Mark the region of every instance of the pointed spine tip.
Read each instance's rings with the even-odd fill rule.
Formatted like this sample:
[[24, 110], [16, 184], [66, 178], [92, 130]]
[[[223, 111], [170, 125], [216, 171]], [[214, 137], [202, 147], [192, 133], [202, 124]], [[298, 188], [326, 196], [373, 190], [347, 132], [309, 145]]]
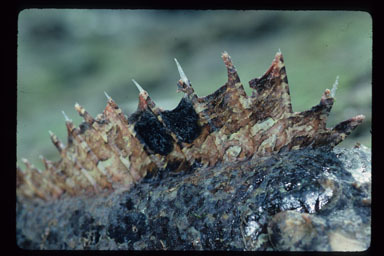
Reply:
[[331, 97], [333, 97], [334, 99], [336, 92], [336, 91], [338, 87], [339, 80], [339, 76], [337, 76], [335, 81], [330, 92]]
[[80, 112], [82, 108], [77, 102], [76, 102], [74, 106], [77, 111]]
[[363, 115], [358, 115], [354, 117], [353, 117], [338, 124], [332, 129], [333, 132], [337, 134], [345, 134], [340, 136], [343, 138], [340, 140], [343, 140], [345, 136], [349, 135], [352, 131], [353, 130], [362, 123], [365, 118], [365, 116]]
[[279, 47], [278, 50], [276, 53], [276, 55], [277, 55], [281, 56], [282, 54], [281, 49]]
[[104, 93], [105, 95], [108, 100], [109, 101], [113, 99], [104, 91]]
[[76, 102], [75, 107], [76, 111], [80, 114], [87, 123], [92, 124], [94, 121], [93, 117], [81, 106], [77, 103]]
[[175, 57], [174, 60], [177, 66], [180, 77], [180, 78], [183, 82], [189, 86], [190, 85], [189, 81], [184, 72], [181, 66]]
[[228, 75], [228, 83], [232, 86], [234, 86], [234, 84], [240, 82], [240, 79], [236, 69], [231, 59], [231, 58], [225, 50], [222, 54], [222, 58], [227, 69]]
[[50, 131], [48, 131], [52, 142], [59, 151], [60, 153], [65, 147], [62, 143], [53, 132], [49, 130]]
[[227, 68], [231, 69], [235, 69], [235, 68], [232, 62], [231, 58], [227, 52], [225, 50], [222, 54], [222, 56], [221, 56]]
[[361, 114], [354, 117], [354, 118], [356, 122], [362, 122], [365, 118], [365, 116]]
[[226, 51], [224, 51], [221, 56], [226, 66], [229, 67], [233, 66], [231, 59], [229, 55]]
[[27, 170], [31, 170], [35, 167], [27, 160], [29, 159], [23, 158], [21, 160], [24, 164], [26, 166]]
[[68, 117], [64, 111], [62, 111], [62, 113], [64, 117], [67, 122], [72, 122], [72, 120], [68, 118]]
[[272, 62], [272, 66], [273, 66], [278, 69], [282, 68], [284, 65], [284, 61], [282, 53], [279, 48], [275, 55], [275, 56]]
[[140, 94], [145, 92], [145, 91], [133, 78], [132, 81], [136, 87], [139, 91]]
[[46, 167], [46, 168], [50, 166], [46, 166], [49, 165], [49, 163], [50, 161], [46, 159], [43, 155], [39, 155], [39, 159], [43, 162]]

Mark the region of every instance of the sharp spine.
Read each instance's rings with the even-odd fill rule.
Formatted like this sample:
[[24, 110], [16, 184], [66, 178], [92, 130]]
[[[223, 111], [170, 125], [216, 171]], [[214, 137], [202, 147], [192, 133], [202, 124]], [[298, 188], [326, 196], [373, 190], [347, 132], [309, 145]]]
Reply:
[[145, 92], [145, 91], [133, 78], [132, 81], [139, 91], [140, 94]]
[[65, 147], [62, 143], [53, 132], [49, 130], [48, 133], [49, 131], [50, 137], [52, 142], [58, 150], [60, 152], [62, 152], [65, 148]]
[[183, 82], [189, 86], [190, 86], [190, 83], [183, 70], [181, 66], [175, 57], [174, 60], [177, 66], [180, 77], [180, 78]]
[[67, 122], [72, 122], [71, 118], [70, 120], [69, 118], [63, 110], [62, 113], [64, 117]]
[[76, 102], [75, 107], [76, 111], [80, 114], [87, 123], [91, 124], [95, 121], [93, 117], [80, 105], [77, 103]]
[[108, 100], [112, 100], [112, 99], [104, 90], [104, 93]]
[[331, 94], [330, 92], [332, 98], [334, 98], [336, 93], [336, 91], [338, 87], [339, 76], [337, 76], [335, 81], [332, 87], [331, 92]]
[[[334, 146], [344, 139], [353, 129], [363, 121], [364, 116], [360, 115], [340, 123], [332, 129], [326, 128], [326, 119], [334, 101], [333, 97], [338, 85], [338, 75], [331, 91], [326, 89], [319, 104], [315, 106], [310, 110], [298, 113], [292, 113], [291, 102], [286, 71], [282, 54], [279, 49], [270, 67], [262, 77], [251, 80], [250, 85], [258, 93], [256, 98], [249, 98], [249, 103], [232, 60], [225, 50], [222, 54], [228, 73], [228, 83], [209, 96], [200, 98], [196, 95], [188, 79], [176, 58], [174, 59], [180, 75], [178, 82], [179, 91], [184, 92], [189, 101], [182, 102], [190, 104], [198, 117], [193, 122], [201, 122], [204, 133], [200, 132], [202, 139], [195, 144], [192, 139], [191, 148], [174, 144], [176, 150], [164, 157], [147, 151], [143, 142], [139, 139], [135, 130], [137, 122], [143, 117], [142, 111], [151, 112], [165, 127], [176, 143], [179, 138], [163, 123], [165, 119], [161, 115], [164, 111], [157, 107], [143, 88], [133, 78], [132, 81], [139, 90], [139, 108], [128, 123], [122, 111], [106, 92], [104, 93], [108, 100], [104, 113], [98, 115], [94, 120], [77, 102], [74, 107], [86, 121], [91, 124], [97, 121], [90, 129], [75, 128], [70, 118], [62, 111], [65, 118], [68, 131], [68, 142], [66, 147], [52, 131], [48, 131], [55, 146], [60, 152], [62, 161], [58, 162], [51, 162], [41, 157], [46, 168], [40, 171], [25, 159], [21, 159], [27, 167], [24, 172], [17, 166], [19, 186], [26, 188], [21, 192], [28, 196], [37, 196], [42, 198], [59, 197], [63, 192], [75, 196], [92, 185], [96, 194], [99, 189], [110, 188], [117, 189], [121, 186], [127, 187], [134, 184], [149, 172], [164, 168], [175, 159], [185, 159], [187, 165], [207, 155], [212, 156], [202, 160], [202, 166], [214, 166], [217, 162], [224, 161], [222, 157], [229, 145], [237, 145], [237, 139], [217, 145], [219, 149], [200, 153], [201, 149], [210, 146], [212, 142], [203, 137], [213, 135], [215, 130], [225, 129], [229, 131], [237, 131], [237, 127], [220, 123], [229, 116], [234, 123], [241, 122], [240, 129], [247, 123], [243, 123], [245, 113], [248, 118], [254, 110], [258, 114], [258, 106], [266, 104], [269, 108], [268, 113], [271, 117], [285, 122], [289, 116], [300, 117], [293, 119], [293, 126], [297, 125], [301, 129], [293, 130], [292, 137], [300, 135], [303, 126], [313, 132], [311, 145], [317, 146], [326, 143]], [[270, 135], [266, 131], [260, 139], [255, 139], [249, 146], [242, 148], [245, 156], [256, 154], [265, 154], [269, 148], [262, 146], [261, 142]], [[226, 103], [230, 106], [234, 106], [235, 112], [213, 108], [216, 103]], [[279, 150], [285, 144], [291, 151], [290, 138], [286, 137], [274, 150]], [[258, 119], [254, 120], [249, 119], [249, 132], [255, 129], [259, 129]], [[295, 147], [308, 147], [305, 143], [299, 141]], [[178, 113], [179, 108], [168, 112]], [[272, 132], [281, 133], [278, 127]], [[185, 106], [180, 104], [182, 112]], [[274, 109], [283, 109], [278, 111], [273, 112]], [[181, 117], [183, 112], [174, 119]], [[126, 149], [129, 145], [133, 150]], [[185, 124], [180, 121], [180, 127]], [[212, 122], [213, 117], [217, 123]], [[92, 166], [87, 163], [93, 162]], [[176, 151], [180, 149], [187, 151]], [[260, 146], [261, 150], [257, 151]]]

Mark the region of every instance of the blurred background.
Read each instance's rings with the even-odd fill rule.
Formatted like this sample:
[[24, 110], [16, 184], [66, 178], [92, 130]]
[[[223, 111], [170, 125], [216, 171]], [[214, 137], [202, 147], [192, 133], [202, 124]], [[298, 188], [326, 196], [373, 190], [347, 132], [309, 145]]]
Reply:
[[67, 135], [62, 109], [78, 126], [82, 121], [73, 107], [76, 101], [94, 116], [102, 112], [106, 104], [105, 91], [114, 99], [127, 115], [136, 111], [138, 92], [131, 81], [132, 77], [146, 90], [157, 104], [165, 109], [173, 109], [183, 96], [176, 93], [176, 86], [179, 76], [173, 58], [178, 59], [198, 95], [204, 96], [209, 94], [227, 82], [227, 73], [220, 56], [226, 50], [232, 58], [247, 92], [251, 92], [248, 81], [263, 74], [270, 65], [276, 52], [280, 49], [284, 56], [294, 111], [304, 111], [319, 103], [322, 94], [326, 88], [331, 89], [338, 75], [339, 82], [335, 103], [329, 119], [328, 127], [332, 127], [339, 122], [359, 114], [367, 116], [365, 122], [340, 146], [351, 147], [357, 142], [371, 147], [371, 104], [372, 21], [369, 13], [353, 11], [240, 11], [222, 10], [206, 11], [184, 10], [177, 11], [157, 10], [88, 10], [28, 9], [21, 12], [18, 19], [18, 56], [17, 119], [17, 160], [19, 165], [22, 157], [28, 158], [35, 166], [42, 167], [40, 153], [52, 161], [60, 158], [49, 137], [48, 130], [54, 131], [65, 144]]

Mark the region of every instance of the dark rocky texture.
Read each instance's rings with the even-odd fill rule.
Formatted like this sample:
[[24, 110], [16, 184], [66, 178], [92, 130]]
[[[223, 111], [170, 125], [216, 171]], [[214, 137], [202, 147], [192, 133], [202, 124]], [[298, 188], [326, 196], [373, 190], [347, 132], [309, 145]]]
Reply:
[[28, 249], [96, 249], [151, 250], [316, 250], [343, 250], [360, 251], [370, 247], [371, 218], [371, 157], [370, 150], [362, 146], [358, 148], [348, 149], [335, 148], [331, 150], [324, 148], [314, 150], [306, 149], [283, 153], [269, 157], [216, 166], [215, 168], [199, 168], [189, 173], [161, 173], [162, 177], [146, 179], [127, 192], [116, 191], [111, 194], [100, 194], [96, 197], [79, 196], [72, 198], [63, 197], [53, 202], [17, 202], [17, 242], [20, 247]]

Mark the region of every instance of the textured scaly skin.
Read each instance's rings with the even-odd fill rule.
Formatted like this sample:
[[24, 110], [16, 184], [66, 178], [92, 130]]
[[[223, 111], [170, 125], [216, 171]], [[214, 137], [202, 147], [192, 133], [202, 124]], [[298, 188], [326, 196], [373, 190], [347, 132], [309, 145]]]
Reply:
[[240, 161], [255, 156], [265, 156], [272, 153], [326, 145], [333, 147], [346, 138], [364, 119], [364, 115], [359, 115], [340, 123], [331, 129], [326, 128], [326, 122], [334, 101], [329, 89], [325, 90], [319, 104], [306, 111], [300, 112], [292, 112], [288, 82], [282, 54], [278, 51], [270, 67], [264, 75], [248, 82], [253, 91], [252, 96], [247, 96], [230, 57], [225, 51], [222, 56], [228, 72], [228, 82], [213, 93], [205, 97], [198, 97], [177, 61], [181, 78], [178, 82], [178, 91], [184, 92], [184, 96], [175, 110], [165, 111], [155, 105], [147, 93], [134, 81], [140, 92], [138, 108], [128, 119], [113, 100], [106, 94], [108, 102], [103, 113], [94, 118], [76, 102], [75, 108], [85, 121], [77, 128], [67, 117], [68, 142], [66, 146], [51, 132], [51, 139], [61, 155], [61, 159], [54, 163], [42, 157], [45, 167], [43, 171], [38, 170], [23, 158], [26, 167], [23, 171], [17, 166], [17, 194], [20, 199], [29, 198], [55, 199], [66, 193], [72, 196], [83, 193], [98, 193], [104, 190], [122, 189], [126, 191], [148, 174], [154, 174], [159, 170], [176, 171], [185, 170], [194, 166], [214, 166], [219, 162]]

